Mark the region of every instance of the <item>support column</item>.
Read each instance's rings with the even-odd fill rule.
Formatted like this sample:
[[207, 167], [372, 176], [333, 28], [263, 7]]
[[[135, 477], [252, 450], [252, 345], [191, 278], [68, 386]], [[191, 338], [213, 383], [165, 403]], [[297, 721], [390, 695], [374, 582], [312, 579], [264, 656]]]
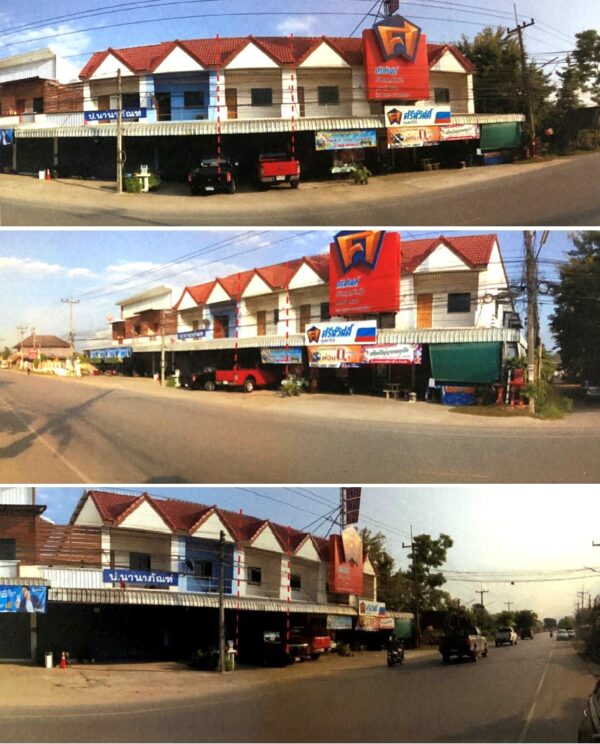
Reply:
[[53, 176], [55, 176], [58, 170], [59, 162], [59, 141], [57, 135], [53, 139]]
[[34, 612], [30, 614], [30, 638], [31, 660], [35, 662], [37, 657], [38, 641], [38, 619], [37, 614]]

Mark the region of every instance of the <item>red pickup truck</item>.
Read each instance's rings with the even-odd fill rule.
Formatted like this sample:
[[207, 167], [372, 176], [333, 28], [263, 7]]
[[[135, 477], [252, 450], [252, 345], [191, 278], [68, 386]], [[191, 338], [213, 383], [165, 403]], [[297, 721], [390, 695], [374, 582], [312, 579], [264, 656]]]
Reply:
[[215, 384], [218, 386], [226, 386], [242, 388], [246, 392], [252, 392], [255, 388], [266, 387], [279, 384], [281, 377], [278, 370], [265, 367], [257, 366], [255, 367], [239, 367], [229, 370], [217, 369], [215, 372]]
[[261, 188], [266, 188], [271, 185], [282, 183], [289, 183], [291, 188], [298, 188], [300, 176], [300, 163], [294, 158], [284, 153], [264, 153], [259, 156], [257, 167], [257, 176], [258, 182]]
[[303, 634], [291, 634], [289, 649], [291, 657], [306, 660], [310, 659], [315, 660], [327, 652], [331, 649], [331, 640], [330, 636], [307, 636]]

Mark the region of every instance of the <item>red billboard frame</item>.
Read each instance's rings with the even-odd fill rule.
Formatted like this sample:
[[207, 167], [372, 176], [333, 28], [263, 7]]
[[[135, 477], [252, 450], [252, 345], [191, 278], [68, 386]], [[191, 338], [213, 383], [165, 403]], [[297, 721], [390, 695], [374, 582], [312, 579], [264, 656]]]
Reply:
[[400, 274], [401, 240], [399, 233], [395, 232], [362, 230], [341, 231], [334, 236], [334, 241], [330, 246], [330, 315], [335, 316], [348, 316], [384, 312], [398, 312], [400, 305]]
[[426, 35], [421, 32], [413, 61], [397, 56], [386, 59], [382, 51], [376, 31], [372, 29], [363, 30], [365, 75], [366, 79], [366, 91], [367, 99], [371, 101], [403, 101], [428, 100], [430, 96], [429, 63], [427, 53], [427, 44]]
[[362, 540], [357, 530], [353, 527], [349, 527], [340, 535], [331, 535], [329, 539], [329, 561], [330, 567], [329, 582], [329, 591], [333, 593], [363, 595], [363, 549]]

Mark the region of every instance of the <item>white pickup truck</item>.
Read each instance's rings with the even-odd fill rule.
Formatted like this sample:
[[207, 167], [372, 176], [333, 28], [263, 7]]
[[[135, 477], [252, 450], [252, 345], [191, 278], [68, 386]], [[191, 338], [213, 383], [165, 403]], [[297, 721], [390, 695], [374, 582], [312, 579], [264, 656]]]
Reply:
[[517, 644], [518, 637], [516, 631], [511, 627], [506, 626], [498, 628], [498, 629], [495, 635], [495, 643], [496, 647], [507, 644], [512, 646]]

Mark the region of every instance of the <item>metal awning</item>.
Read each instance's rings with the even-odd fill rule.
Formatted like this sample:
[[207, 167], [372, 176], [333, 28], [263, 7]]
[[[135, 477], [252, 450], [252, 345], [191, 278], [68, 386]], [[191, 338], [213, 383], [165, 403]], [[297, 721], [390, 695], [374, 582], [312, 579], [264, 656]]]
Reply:
[[50, 581], [46, 579], [26, 577], [0, 577], [0, 585], [13, 586], [43, 586], [50, 587]]
[[[387, 126], [383, 115], [370, 115], [366, 116], [330, 117], [299, 117], [295, 119], [274, 118], [225, 120], [220, 123], [221, 135], [262, 134], [275, 133], [329, 131], [371, 129], [383, 129]], [[141, 122], [124, 122], [123, 127], [123, 137], [185, 136], [218, 135], [218, 125], [217, 121], [199, 120], [195, 121]], [[116, 137], [117, 125], [112, 123], [97, 125], [68, 125], [38, 127], [31, 125], [14, 126], [16, 139], [63, 137], [61, 138], [87, 138]], [[452, 114], [451, 124], [494, 124], [526, 121], [523, 114], [460, 114]]]
[[[179, 340], [174, 336], [166, 341], [166, 348], [168, 352], [195, 351], [229, 350], [237, 348], [242, 349], [280, 348], [301, 346], [305, 345], [304, 334], [289, 335], [287, 342], [285, 336], [270, 336], [246, 338], [200, 339], [193, 339]], [[127, 345], [132, 347], [133, 353], [161, 352], [161, 344], [160, 340], [146, 341], [142, 344], [131, 343]], [[94, 351], [106, 349], [106, 345], [96, 348], [86, 347], [86, 352], [93, 356]]]
[[506, 328], [460, 328], [456, 329], [415, 329], [403, 331], [394, 330], [378, 332], [378, 343], [418, 343], [425, 344], [448, 343], [479, 343], [490, 342], [525, 343], [518, 329]]
[[[142, 605], [197, 608], [218, 608], [218, 595], [154, 590], [123, 589], [63, 588], [50, 588], [48, 601], [58, 603], [129, 605]], [[353, 607], [341, 605], [295, 602], [289, 603], [285, 600], [266, 598], [225, 596], [224, 605], [226, 609], [233, 610], [238, 608], [242, 611], [285, 612], [319, 614], [356, 616], [357, 612]]]

